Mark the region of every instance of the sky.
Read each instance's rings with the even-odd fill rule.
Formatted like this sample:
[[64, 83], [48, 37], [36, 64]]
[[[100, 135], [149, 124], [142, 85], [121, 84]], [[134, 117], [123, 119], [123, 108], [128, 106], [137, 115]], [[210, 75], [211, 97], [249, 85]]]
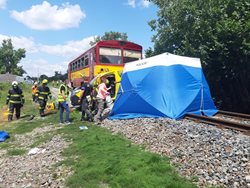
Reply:
[[105, 32], [118, 32], [127, 33], [129, 41], [139, 44], [143, 47], [143, 51], [153, 46], [151, 39], [154, 33], [148, 24], [149, 21], [157, 18], [157, 7], [153, 4], [146, 0], [55, 0], [51, 1], [33, 0], [0, 0], [0, 45], [2, 45], [2, 40], [11, 38], [13, 46], [17, 49], [20, 48], [25, 48], [26, 52], [26, 57], [19, 63], [30, 77], [37, 77], [43, 74], [49, 76], [53, 76], [57, 70], [63, 74], [67, 71], [68, 63], [85, 51], [90, 47], [89, 42], [93, 40], [95, 36], [103, 36]]

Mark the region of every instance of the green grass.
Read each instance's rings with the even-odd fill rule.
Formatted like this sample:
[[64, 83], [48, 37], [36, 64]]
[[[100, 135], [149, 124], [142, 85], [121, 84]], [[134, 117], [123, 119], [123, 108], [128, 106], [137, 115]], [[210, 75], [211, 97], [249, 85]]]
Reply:
[[10, 86], [12, 84], [0, 83], [0, 105], [3, 106], [5, 105], [6, 101], [7, 94]]
[[[1, 143], [0, 141], [0, 149], [5, 149], [9, 148], [9, 146], [8, 142], [3, 142]], [[8, 141], [8, 140], [7, 139], [7, 141]]]
[[92, 125], [89, 125], [89, 129], [84, 131], [79, 131], [79, 126], [67, 127], [60, 131], [73, 141], [72, 145], [64, 151], [64, 155], [67, 159], [63, 162], [73, 168], [75, 173], [67, 181], [67, 186], [70, 187], [149, 187], [196, 187], [186, 180], [178, 176], [178, 175], [170, 164], [168, 158], [147, 152], [145, 152], [143, 148], [134, 145], [129, 141], [120, 136], [111, 135], [109, 131], [103, 128]]
[[38, 137], [33, 144], [28, 147], [32, 148], [37, 147], [43, 143], [47, 141], [52, 139], [54, 135], [54, 131], [53, 133], [48, 133]]
[[11, 156], [24, 155], [27, 151], [23, 149], [9, 149], [11, 150], [7, 150], [7, 155]]
[[[70, 115], [73, 124], [69, 126], [65, 126], [61, 129], [46, 134], [36, 139], [30, 147], [39, 147], [40, 144], [49, 140], [56, 134], [61, 134], [66, 140], [70, 140], [72, 144], [63, 152], [65, 160], [57, 164], [54, 168], [63, 164], [71, 168], [74, 173], [66, 181], [66, 185], [73, 188], [84, 187], [90, 188], [101, 187], [129, 187], [133, 188], [142, 187], [150, 188], [157, 187], [183, 188], [196, 187], [192, 182], [180, 177], [176, 172], [173, 166], [170, 165], [170, 159], [145, 151], [145, 146], [135, 146], [127, 139], [120, 135], [114, 135], [107, 129], [90, 124], [79, 122], [80, 116], [79, 112], [72, 112]], [[30, 92], [30, 87], [24, 86], [25, 95], [27, 95], [26, 103], [23, 110], [24, 114], [21, 120], [11, 122], [4, 125], [0, 123], [1, 129], [4, 128], [10, 135], [10, 139], [3, 143], [0, 143], [0, 149], [7, 149], [9, 155], [21, 155], [27, 151], [20, 149], [15, 149], [19, 147], [13, 145], [15, 138], [11, 135], [18, 134], [23, 134], [31, 131], [38, 127], [51, 125], [55, 126], [59, 126], [59, 113], [52, 114], [43, 119], [38, 119], [30, 121], [27, 120], [30, 114], [38, 115], [38, 106], [32, 106]], [[87, 125], [89, 130], [80, 131], [79, 126]], [[10, 150], [7, 148], [15, 148]]]

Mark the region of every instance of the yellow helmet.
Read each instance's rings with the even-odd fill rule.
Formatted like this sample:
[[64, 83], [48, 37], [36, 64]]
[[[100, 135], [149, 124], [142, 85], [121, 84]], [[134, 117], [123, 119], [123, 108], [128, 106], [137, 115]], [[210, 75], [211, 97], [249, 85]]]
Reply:
[[42, 84], [47, 84], [48, 82], [48, 80], [47, 79], [43, 79]]

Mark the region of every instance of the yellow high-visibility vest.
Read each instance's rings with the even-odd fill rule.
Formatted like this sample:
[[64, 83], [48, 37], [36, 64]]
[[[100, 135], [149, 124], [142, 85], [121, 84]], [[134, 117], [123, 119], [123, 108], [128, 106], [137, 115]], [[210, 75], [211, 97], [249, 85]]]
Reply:
[[62, 87], [66, 88], [65, 89], [64, 93], [68, 98], [69, 92], [67, 86], [63, 84], [61, 84], [59, 88], [58, 97], [58, 102], [62, 102], [66, 101], [63, 97], [61, 91]]

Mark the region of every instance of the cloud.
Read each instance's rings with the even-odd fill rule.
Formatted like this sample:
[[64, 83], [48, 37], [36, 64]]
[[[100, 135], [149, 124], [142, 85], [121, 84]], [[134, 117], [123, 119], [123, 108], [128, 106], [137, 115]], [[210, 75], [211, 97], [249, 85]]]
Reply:
[[95, 36], [93, 36], [81, 39], [82, 40], [72, 41], [67, 42], [64, 44], [49, 45], [41, 44], [37, 44], [32, 37], [29, 38], [21, 36], [22, 37], [11, 36], [1, 35], [0, 33], [0, 41], [4, 40], [11, 38], [12, 42], [13, 45], [15, 49], [21, 48], [25, 48], [26, 52], [26, 53], [31, 54], [42, 52], [47, 54], [54, 55], [62, 57], [71, 58], [78, 55], [89, 48], [90, 48], [90, 44], [89, 46], [90, 41], [93, 41]]
[[[33, 38], [11, 36], [1, 35], [0, 33], [0, 41], [11, 38], [13, 45], [15, 49], [21, 48], [25, 48], [26, 52], [26, 58], [22, 59], [20, 64], [24, 69], [28, 75], [37, 77], [38, 75], [45, 74], [48, 76], [53, 76], [55, 71], [61, 71], [62, 73], [66, 73], [67, 68], [69, 61], [75, 58], [85, 51], [90, 48], [89, 41], [93, 41], [95, 36], [93, 36], [74, 41], [69, 41], [64, 44], [49, 45], [41, 44], [37, 44]], [[51, 58], [60, 59], [55, 61]], [[1, 46], [2, 42], [0, 45]]]
[[55, 71], [62, 72], [60, 73], [65, 74], [67, 70], [68, 64], [68, 62], [60, 62], [51, 64], [51, 63], [43, 59], [35, 59], [37, 60], [31, 59], [24, 59], [20, 64], [27, 73], [27, 75], [31, 76], [32, 77], [38, 77], [44, 74], [48, 76], [53, 76], [55, 75]]
[[63, 45], [41, 45], [39, 46], [39, 50], [48, 54], [60, 56], [72, 58], [72, 57], [76, 56], [90, 48], [89, 42], [94, 40], [94, 36], [90, 36], [92, 37], [85, 38], [81, 40], [77, 41], [70, 41]]
[[62, 4], [61, 8], [56, 5], [52, 6], [49, 2], [45, 1], [44, 0], [42, 4], [32, 6], [29, 10], [24, 11], [20, 12], [16, 11], [11, 11], [11, 17], [22, 23], [28, 27], [32, 29], [41, 30], [58, 30], [75, 27], [78, 27], [82, 19], [86, 17], [86, 14], [83, 12], [78, 4], [74, 5], [70, 5], [69, 3]]
[[136, 7], [136, 3], [135, 0], [128, 0], [127, 4], [132, 7], [135, 8]]
[[0, 9], [4, 9], [6, 5], [7, 0], [0, 0]]
[[144, 8], [148, 8], [150, 4], [151, 3], [147, 0], [139, 0], [141, 1], [137, 0], [138, 1], [134, 0], [127, 0], [127, 4], [126, 2], [127, 5], [132, 7], [133, 8], [140, 7]]
[[151, 3], [147, 0], [141, 0], [140, 5], [144, 8], [148, 8], [150, 4]]
[[[1, 35], [0, 33], [0, 41], [7, 40], [7, 39], [11, 39], [12, 41], [12, 43], [15, 49], [21, 48], [25, 48], [27, 53], [33, 53], [38, 52], [38, 50], [34, 43], [33, 38], [30, 37], [30, 38], [25, 37], [21, 36], [22, 37], [11, 36]], [[2, 44], [2, 43], [0, 44], [1, 46]]]

